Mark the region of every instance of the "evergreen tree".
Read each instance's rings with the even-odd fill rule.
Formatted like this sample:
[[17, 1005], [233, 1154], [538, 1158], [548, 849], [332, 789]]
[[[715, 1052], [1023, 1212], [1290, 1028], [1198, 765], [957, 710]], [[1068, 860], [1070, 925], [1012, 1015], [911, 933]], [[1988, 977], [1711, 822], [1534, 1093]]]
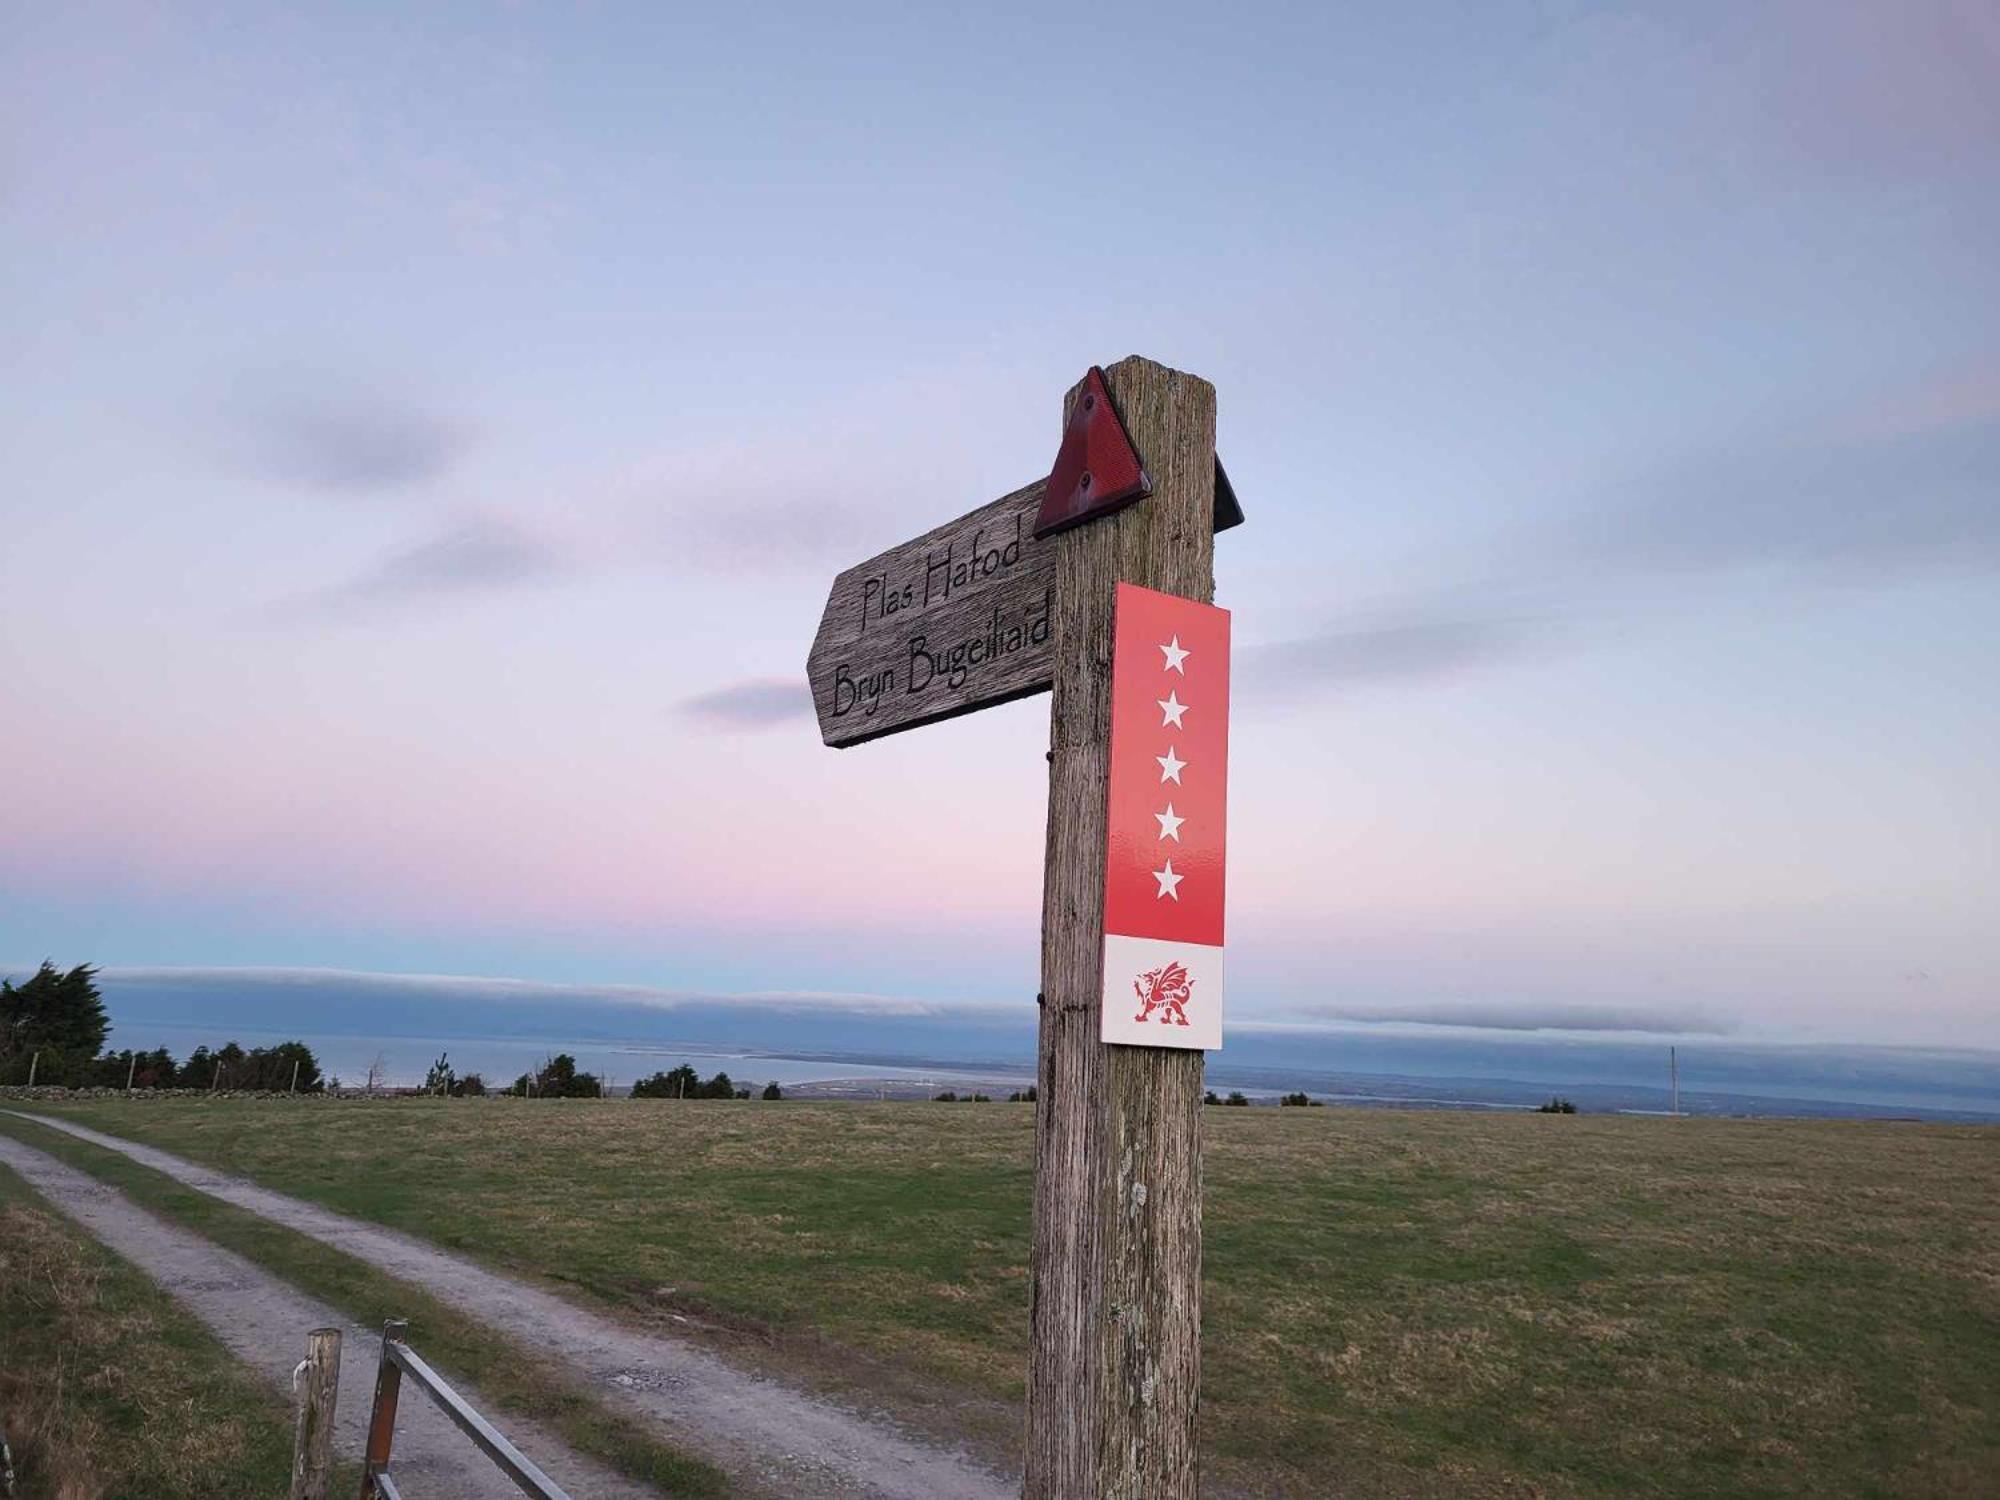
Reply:
[[447, 1095], [454, 1092], [455, 1073], [448, 1061], [448, 1053], [441, 1053], [439, 1057], [431, 1066], [427, 1074], [424, 1087], [426, 1092], [436, 1095]]
[[175, 1087], [176, 1079], [176, 1065], [170, 1053], [164, 1047], [140, 1055], [133, 1079], [134, 1088], [162, 1089]]
[[66, 1070], [86, 1072], [97, 1057], [110, 1027], [95, 980], [96, 969], [84, 963], [64, 973], [45, 960], [34, 975], [17, 986], [10, 980], [0, 980], [0, 1077], [12, 1081], [17, 1072], [24, 1081], [35, 1053], [51, 1054], [37, 1072], [37, 1081], [62, 1081], [56, 1076]]
[[247, 1080], [247, 1071], [243, 1066], [247, 1053], [233, 1040], [228, 1042], [214, 1054], [214, 1072], [211, 1082], [215, 1088], [241, 1089], [250, 1086]]

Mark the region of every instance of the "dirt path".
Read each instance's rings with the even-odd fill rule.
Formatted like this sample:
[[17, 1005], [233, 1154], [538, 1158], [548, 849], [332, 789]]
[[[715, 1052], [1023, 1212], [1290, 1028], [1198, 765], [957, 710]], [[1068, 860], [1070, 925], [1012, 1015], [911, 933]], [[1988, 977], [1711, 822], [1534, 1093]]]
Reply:
[[[11, 1137], [0, 1135], [0, 1160], [101, 1243], [143, 1271], [202, 1320], [241, 1359], [286, 1391], [311, 1329], [337, 1325], [345, 1330], [336, 1416], [335, 1453], [358, 1462], [363, 1450], [381, 1331], [361, 1327], [239, 1257], [136, 1206], [115, 1189]], [[406, 1384], [398, 1415], [393, 1470], [410, 1495], [467, 1500], [501, 1500], [519, 1493], [500, 1471], [485, 1461], [433, 1405]], [[651, 1497], [655, 1493], [577, 1456], [531, 1422], [503, 1421], [510, 1439], [574, 1497]]]
[[864, 1413], [740, 1371], [705, 1350], [583, 1310], [533, 1285], [497, 1273], [399, 1232], [339, 1214], [153, 1148], [54, 1118], [8, 1110], [13, 1115], [116, 1151], [204, 1193], [318, 1239], [411, 1283], [538, 1349], [560, 1356], [585, 1375], [609, 1404], [621, 1404], [660, 1425], [668, 1439], [700, 1453], [754, 1487], [793, 1497], [867, 1496], [887, 1500], [1012, 1500], [1019, 1481], [994, 1473], [963, 1451], [940, 1448], [901, 1428], [885, 1412]]

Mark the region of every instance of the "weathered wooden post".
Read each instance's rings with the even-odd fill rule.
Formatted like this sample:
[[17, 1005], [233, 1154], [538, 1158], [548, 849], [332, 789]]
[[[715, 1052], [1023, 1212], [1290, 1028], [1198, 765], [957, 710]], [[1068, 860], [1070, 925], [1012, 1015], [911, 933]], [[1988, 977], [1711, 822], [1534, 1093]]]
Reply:
[[[1212, 599], [1214, 533], [1243, 519], [1215, 455], [1215, 391], [1205, 380], [1135, 357], [1090, 375], [1066, 396], [1064, 440], [1051, 475], [842, 573], [835, 581], [807, 665], [823, 741], [844, 747], [1053, 687], [1043, 920], [1033, 1252], [1033, 1338], [1027, 1390], [1026, 1500], [1192, 1500], [1197, 1488], [1203, 1048], [1221, 1046], [1223, 830], [1229, 624]], [[1199, 644], [1203, 687], [1195, 693], [1183, 637], [1173, 625]]]
[[1041, 963], [1042, 993], [1033, 1243], [1034, 1328], [1027, 1394], [1026, 1496], [1031, 1500], [1190, 1500], [1195, 1495], [1200, 1322], [1202, 1051], [1104, 1045], [1100, 1042], [1114, 603], [1117, 583], [1128, 582], [1205, 603], [1212, 599], [1215, 395], [1209, 383], [1144, 360], [1129, 359], [1105, 370], [1105, 380], [1153, 484], [1150, 500], [1056, 536], [1055, 662]]
[[38, 1069], [39, 1057], [39, 1048], [31, 1057], [31, 1066], [27, 1086], [31, 1090], [34, 1086]]
[[337, 1400], [342, 1330], [329, 1327], [309, 1332], [306, 1357], [294, 1372], [294, 1387], [297, 1409], [290, 1500], [326, 1500], [332, 1475], [332, 1442]]
[[132, 1090], [136, 1069], [137, 1052], [129, 1054], [128, 1063], [128, 1075], [124, 1090], [129, 1094]]

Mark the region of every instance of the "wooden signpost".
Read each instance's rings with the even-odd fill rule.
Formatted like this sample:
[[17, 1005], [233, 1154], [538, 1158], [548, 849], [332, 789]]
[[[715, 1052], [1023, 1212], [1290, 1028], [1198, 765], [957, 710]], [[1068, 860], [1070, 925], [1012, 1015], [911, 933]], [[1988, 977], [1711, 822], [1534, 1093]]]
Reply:
[[[1065, 398], [1063, 439], [1052, 474], [838, 576], [807, 664], [824, 742], [841, 747], [1052, 688], [1042, 945], [1032, 1272], [1033, 1302], [1024, 1492], [1028, 1500], [1192, 1500], [1197, 1488], [1203, 1047], [1220, 1046], [1223, 763], [1227, 700], [1227, 616], [1210, 609], [1199, 616], [1203, 658], [1185, 654], [1186, 635], [1154, 642], [1146, 634], [1181, 602], [1210, 603], [1214, 532], [1242, 519], [1215, 454], [1215, 391], [1207, 382], [1138, 357], [1090, 373]], [[1208, 736], [1202, 763], [1183, 753], [1181, 731]], [[1118, 768], [1113, 767], [1113, 686], [1120, 697]], [[1107, 948], [1107, 888], [1120, 942]], [[1163, 958], [1145, 944], [1180, 944]], [[1157, 760], [1160, 786], [1144, 780]]]

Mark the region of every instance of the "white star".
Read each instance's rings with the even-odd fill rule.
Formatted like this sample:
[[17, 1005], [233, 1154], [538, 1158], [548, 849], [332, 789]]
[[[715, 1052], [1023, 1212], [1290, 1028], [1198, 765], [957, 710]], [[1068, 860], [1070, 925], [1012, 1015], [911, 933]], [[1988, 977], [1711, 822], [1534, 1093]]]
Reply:
[[1185, 875], [1174, 872], [1171, 859], [1167, 859], [1163, 871], [1150, 872], [1159, 884], [1156, 899], [1170, 897], [1178, 901], [1177, 887]]
[[1161, 825], [1159, 839], [1173, 838], [1176, 842], [1180, 841], [1179, 828], [1187, 820], [1175, 814], [1171, 801], [1164, 812], [1153, 815]]
[[1182, 718], [1188, 707], [1180, 703], [1175, 692], [1171, 692], [1168, 700], [1155, 700], [1163, 712], [1163, 726], [1185, 727]]
[[1167, 755], [1155, 758], [1162, 769], [1161, 783], [1171, 780], [1181, 785], [1181, 771], [1187, 763], [1177, 758], [1174, 748], [1170, 746]]
[[1190, 653], [1187, 649], [1180, 648], [1177, 633], [1169, 644], [1160, 646], [1165, 658], [1164, 670], [1174, 671], [1185, 675], [1183, 662]]

